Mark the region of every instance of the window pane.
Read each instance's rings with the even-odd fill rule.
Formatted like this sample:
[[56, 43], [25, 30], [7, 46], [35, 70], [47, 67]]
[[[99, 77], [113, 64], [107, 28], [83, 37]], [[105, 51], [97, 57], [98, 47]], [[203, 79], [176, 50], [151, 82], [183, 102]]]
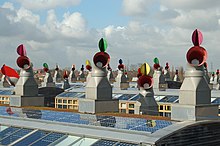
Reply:
[[129, 114], [134, 114], [134, 110], [129, 110]]
[[134, 108], [134, 104], [129, 104], [129, 108]]
[[126, 108], [126, 103], [121, 103], [121, 108]]
[[62, 103], [62, 99], [58, 99], [58, 103]]
[[73, 100], [73, 104], [77, 104], [77, 100]]
[[167, 106], [167, 110], [171, 111], [169, 110], [171, 110], [171, 106]]
[[121, 109], [121, 113], [126, 113], [126, 109]]
[[68, 104], [72, 104], [72, 100], [68, 100]]
[[68, 105], [68, 109], [73, 109], [73, 106], [72, 105]]

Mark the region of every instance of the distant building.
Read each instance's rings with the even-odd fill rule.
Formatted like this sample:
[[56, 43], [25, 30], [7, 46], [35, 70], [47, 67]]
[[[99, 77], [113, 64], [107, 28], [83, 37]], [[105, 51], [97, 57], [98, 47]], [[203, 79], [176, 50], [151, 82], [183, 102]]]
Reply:
[[[141, 103], [136, 100], [139, 98], [140, 94], [136, 91], [132, 91], [132, 93], [113, 93], [113, 99], [119, 99], [119, 113], [136, 114], [143, 114], [140, 110]], [[159, 116], [167, 117], [171, 117], [171, 111], [172, 105], [179, 102], [179, 98], [178, 94], [179, 90], [174, 89], [176, 90], [171, 89], [173, 90], [168, 90], [165, 92], [160, 91], [155, 93], [154, 97], [158, 104]], [[78, 100], [81, 99], [85, 98], [85, 93], [82, 89], [79, 93], [75, 88], [73, 88], [68, 91], [66, 91], [60, 94], [55, 97], [55, 108], [66, 109], [72, 109], [77, 111], [78, 109]], [[216, 90], [215, 90], [213, 91], [212, 92], [212, 98], [211, 100], [212, 104], [218, 104], [220, 105], [220, 91]], [[220, 110], [220, 106], [219, 107], [219, 112]]]
[[13, 93], [13, 91], [9, 88], [10, 89], [5, 88], [7, 89], [2, 88], [4, 89], [0, 90], [0, 104], [5, 104], [9, 105], [10, 103], [10, 97]]

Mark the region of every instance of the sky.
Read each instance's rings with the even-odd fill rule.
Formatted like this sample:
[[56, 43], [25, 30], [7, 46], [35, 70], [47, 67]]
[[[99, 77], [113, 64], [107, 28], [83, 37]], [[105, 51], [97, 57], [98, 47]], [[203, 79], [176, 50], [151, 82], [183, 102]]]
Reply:
[[179, 1], [175, 0], [10, 0], [6, 1], [2, 0], [0, 3], [0, 42], [1, 48], [0, 59], [0, 63], [8, 65], [17, 69], [16, 60], [18, 56], [16, 52], [17, 45], [25, 44], [27, 54], [35, 68], [42, 68], [45, 61], [52, 70], [57, 63], [61, 68], [71, 67], [74, 63], [79, 70], [82, 64], [85, 64], [87, 58], [91, 63], [95, 53], [99, 52], [98, 43], [101, 38], [105, 38], [108, 43], [107, 53], [111, 56], [110, 64], [113, 69], [117, 69], [118, 60], [122, 59], [126, 65], [148, 62], [151, 66], [155, 57], [159, 58], [161, 66], [165, 66], [166, 61], [173, 67], [186, 66], [186, 53], [193, 45], [191, 39], [192, 32], [198, 28], [203, 34], [203, 41], [202, 45], [208, 52], [208, 68], [214, 70], [220, 67], [219, 57], [220, 35], [220, 0], [183, 0]]

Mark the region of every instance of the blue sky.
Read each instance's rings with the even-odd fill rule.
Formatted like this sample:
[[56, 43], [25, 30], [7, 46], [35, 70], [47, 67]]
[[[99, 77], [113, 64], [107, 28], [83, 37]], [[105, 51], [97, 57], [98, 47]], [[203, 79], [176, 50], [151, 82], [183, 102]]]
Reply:
[[79, 6], [72, 9], [70, 8], [67, 9], [71, 12], [77, 11], [83, 14], [83, 15], [87, 21], [90, 28], [102, 28], [106, 27], [110, 24], [113, 24], [121, 26], [122, 24], [122, 26], [127, 24], [129, 20], [129, 17], [125, 16], [123, 16], [121, 9], [121, 0], [91, 0], [82, 0]]
[[202, 31], [204, 38], [202, 46], [206, 48], [208, 52], [208, 64], [213, 63], [213, 68], [218, 68], [218, 56], [219, 50], [217, 46], [220, 46], [219, 35], [220, 37], [220, 13], [220, 0], [212, 0], [212, 3], [206, 0], [183, 0], [179, 1], [173, 0], [61, 0], [10, 0], [6, 1], [0, 1], [0, 43], [2, 47], [0, 57], [0, 62], [14, 67], [18, 67], [15, 62], [17, 57], [16, 48], [19, 44], [23, 43], [26, 47], [28, 55], [36, 68], [41, 68], [43, 63], [47, 62], [52, 69], [58, 63], [61, 68], [69, 67], [74, 63], [78, 69], [87, 59], [92, 60], [93, 56], [98, 50], [97, 45], [100, 38], [103, 37], [107, 39], [109, 48], [107, 50], [111, 57], [111, 65], [114, 70], [117, 66], [120, 57], [125, 63], [134, 64], [146, 62], [152, 65], [154, 57], [158, 57], [162, 66], [167, 62], [176, 68], [180, 66], [185, 66], [186, 62], [185, 56], [188, 49], [192, 47], [191, 36], [192, 32], [197, 28]]
[[[55, 11], [58, 18], [58, 20], [62, 20], [63, 14], [66, 12], [72, 13], [77, 12], [81, 13], [88, 23], [88, 27], [91, 28], [103, 28], [109, 25], [109, 24], [122, 25], [126, 25], [130, 19], [129, 16], [124, 16], [121, 8], [122, 6], [122, 1], [120, 0], [91, 0], [81, 0], [80, 4], [73, 6], [58, 7], [54, 8]], [[40, 15], [41, 23], [45, 23], [45, 21], [48, 9], [38, 9], [32, 11]], [[2, 5], [6, 2], [11, 2], [15, 5], [14, 6], [18, 8], [22, 6], [21, 4], [14, 0], [6, 1], [7, 0], [2, 0], [0, 3]]]

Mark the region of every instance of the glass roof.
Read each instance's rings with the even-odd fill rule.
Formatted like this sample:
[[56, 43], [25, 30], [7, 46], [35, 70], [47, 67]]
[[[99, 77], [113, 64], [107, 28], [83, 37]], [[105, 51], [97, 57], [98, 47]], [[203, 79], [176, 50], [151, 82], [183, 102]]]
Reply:
[[[68, 83], [70, 84], [70, 88], [67, 89], [69, 90], [77, 88], [84, 88], [85, 87], [85, 83]], [[62, 88], [63, 83], [56, 83], [55, 85], [57, 86], [55, 87]]]
[[70, 83], [70, 88], [73, 88], [71, 89], [76, 88], [81, 88], [85, 87], [85, 83], [79, 83], [81, 82], [77, 83]]
[[56, 96], [59, 97], [66, 97], [79, 98], [85, 98], [85, 93], [77, 92], [64, 92]]
[[77, 141], [83, 138], [75, 136], [68, 135], [70, 136], [67, 136], [60, 142], [55, 145], [58, 146], [64, 146], [73, 144], [73, 142]]
[[27, 118], [41, 119], [45, 120], [61, 122], [71, 123], [88, 125], [92, 125], [105, 127], [109, 127], [119, 129], [124, 129], [138, 131], [143, 131], [148, 133], [152, 133], [158, 130], [168, 126], [172, 124], [170, 121], [156, 120], [154, 126], [148, 124], [149, 122], [148, 120], [139, 118], [118, 117], [112, 116], [108, 116], [89, 114], [84, 114], [68, 112], [63, 112], [44, 110], [39, 110], [16, 108], [0, 106], [0, 115], [10, 116], [14, 116], [18, 117]]
[[[136, 101], [140, 98], [141, 94], [127, 94], [117, 93], [113, 93], [112, 95], [112, 99], [125, 100], [132, 101]], [[155, 95], [154, 97], [157, 102], [161, 102], [174, 103], [178, 103], [179, 101], [179, 96], [173, 95]], [[66, 91], [60, 94], [56, 96], [58, 97], [62, 97], [61, 98], [65, 97], [80, 98], [85, 98], [85, 93], [83, 92], [78, 92]], [[212, 100], [211, 98], [212, 103], [216, 103], [220, 104], [220, 98], [216, 98], [212, 97]]]
[[133, 101], [137, 101], [140, 97], [141, 95], [140, 94], [136, 94], [136, 95], [129, 99], [129, 100]]
[[94, 146], [102, 146], [106, 145], [110, 146], [114, 145], [121, 146], [137, 146], [138, 144], [127, 143], [125, 142], [115, 141], [104, 139], [93, 138], [76, 136], [56, 132], [46, 131], [35, 129], [29, 129], [18, 127], [4, 126], [0, 126], [5, 128], [0, 130], [0, 145], [7, 145], [20, 146], [24, 146], [28, 145], [29, 146], [45, 146], [49, 145], [60, 146], [67, 146], [65, 145], [74, 146], [80, 146], [78, 145], [85, 146], [89, 145]]
[[167, 102], [172, 103], [176, 101], [179, 97], [177, 96], [168, 95], [163, 98], [158, 101], [160, 102]]
[[[56, 96], [59, 97], [68, 97], [72, 98], [70, 97], [75, 98], [85, 98], [85, 93], [83, 92], [74, 92], [66, 91], [68, 92], [64, 92]], [[112, 95], [113, 100], [114, 99], [125, 100], [129, 100], [136, 96], [136, 94], [116, 94], [118, 93]]]
[[59, 88], [62, 88], [62, 84], [60, 83], [56, 83], [55, 86]]
[[156, 101], [158, 101], [165, 97], [164, 95], [155, 95], [154, 97]]
[[126, 100], [128, 100], [137, 94], [113, 94], [112, 97], [113, 95], [113, 99]]
[[220, 98], [211, 98], [211, 103], [220, 104]]

